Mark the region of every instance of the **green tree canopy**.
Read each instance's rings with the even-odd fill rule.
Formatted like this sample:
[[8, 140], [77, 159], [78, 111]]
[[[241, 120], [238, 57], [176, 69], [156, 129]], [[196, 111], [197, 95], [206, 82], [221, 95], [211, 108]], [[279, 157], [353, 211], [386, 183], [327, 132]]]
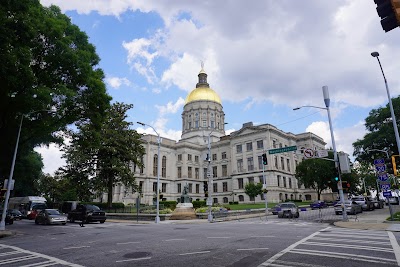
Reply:
[[[252, 183], [247, 183], [245, 186], [245, 192], [250, 198], [255, 198], [257, 196], [263, 194], [262, 187], [263, 186], [262, 183], [256, 183], [258, 184]], [[255, 203], [255, 199], [254, 199], [254, 203]]]
[[[107, 93], [103, 80], [104, 76], [103, 71], [98, 68], [99, 58], [96, 53], [94, 46], [89, 43], [87, 35], [76, 26], [72, 24], [68, 16], [62, 14], [58, 7], [43, 7], [38, 0], [5, 0], [0, 2], [0, 57], [2, 61], [0, 65], [0, 131], [2, 135], [0, 142], [0, 177], [8, 177], [10, 170], [18, 130], [22, 115], [24, 117], [14, 175], [17, 187], [29, 187], [33, 184], [32, 179], [38, 179], [41, 173], [37, 168], [36, 159], [23, 161], [22, 157], [33, 153], [33, 148], [43, 144], [47, 145], [53, 142], [61, 144], [63, 140], [62, 132], [66, 130], [68, 125], [81, 121], [91, 121], [98, 124], [102, 121], [111, 99]], [[24, 194], [28, 192], [19, 191], [15, 194]]]

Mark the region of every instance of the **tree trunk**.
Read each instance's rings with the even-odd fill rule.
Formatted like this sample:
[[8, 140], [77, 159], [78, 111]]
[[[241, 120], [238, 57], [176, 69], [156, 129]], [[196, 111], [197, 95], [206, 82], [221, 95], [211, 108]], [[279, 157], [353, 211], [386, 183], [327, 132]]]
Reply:
[[107, 204], [108, 208], [112, 208], [113, 191], [113, 176], [111, 175], [109, 175], [108, 180], [108, 195]]

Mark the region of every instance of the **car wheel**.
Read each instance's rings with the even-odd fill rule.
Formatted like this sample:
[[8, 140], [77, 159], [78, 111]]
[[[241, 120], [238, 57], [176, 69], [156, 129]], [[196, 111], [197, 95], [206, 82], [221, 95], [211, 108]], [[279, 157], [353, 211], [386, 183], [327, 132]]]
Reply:
[[102, 224], [106, 221], [102, 220], [104, 221], [100, 221], [101, 225]]
[[66, 223], [62, 223], [62, 225], [66, 225]]

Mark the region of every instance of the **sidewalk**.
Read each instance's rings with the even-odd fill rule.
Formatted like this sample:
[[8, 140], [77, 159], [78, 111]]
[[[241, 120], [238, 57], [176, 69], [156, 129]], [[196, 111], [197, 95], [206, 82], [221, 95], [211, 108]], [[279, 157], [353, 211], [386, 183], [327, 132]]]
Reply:
[[386, 220], [390, 215], [389, 209], [386, 205], [384, 209], [377, 209], [373, 211], [365, 211], [361, 214], [358, 215], [356, 219], [350, 219], [347, 222], [341, 221], [334, 222], [334, 225], [339, 227], [355, 229], [372, 230], [392, 231], [396, 232], [400, 232], [400, 221], [391, 222]]

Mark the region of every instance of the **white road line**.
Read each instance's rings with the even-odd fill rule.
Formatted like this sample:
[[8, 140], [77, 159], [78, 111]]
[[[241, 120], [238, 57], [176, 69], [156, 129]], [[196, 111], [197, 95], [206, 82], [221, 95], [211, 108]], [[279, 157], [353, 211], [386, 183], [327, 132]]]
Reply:
[[20, 253], [22, 252], [16, 251], [12, 251], [8, 252], [0, 253], [0, 256], [4, 256], [16, 254]]
[[[266, 261], [260, 265], [258, 266], [269, 266], [276, 260], [282, 256], [286, 253], [295, 248], [295, 247], [319, 234], [320, 232], [318, 231], [310, 235], [291, 245], [285, 249], [280, 252], [276, 254]], [[326, 230], [331, 228], [332, 227], [328, 227], [326, 228], [321, 230], [321, 231]]]
[[334, 247], [347, 248], [363, 250], [380, 251], [384, 252], [393, 253], [393, 249], [387, 248], [378, 247], [368, 246], [355, 245], [341, 244], [324, 243], [316, 242], [304, 242], [303, 245], [321, 246], [324, 247]]
[[383, 241], [388, 239], [381, 234], [380, 236], [365, 236], [365, 238], [362, 237], [364, 236], [359, 236], [362, 234], [353, 234], [355, 235], [350, 234], [346, 234], [345, 236], [339, 233], [332, 233], [326, 234], [328, 233], [324, 233], [319, 235], [319, 236], [324, 237], [338, 237], [338, 235], [341, 235], [343, 237], [348, 237], [358, 241], [363, 242], [371, 241], [371, 239], [376, 240], [381, 240]]
[[22, 249], [18, 247], [1, 244], [0, 243], [0, 247], [5, 247], [9, 248], [25, 253], [29, 254], [37, 258], [40, 257], [56, 262], [58, 264], [64, 265], [72, 267], [84, 267], [84, 266], [77, 264], [71, 263], [60, 259], [43, 254], [38, 253]]
[[164, 242], [177, 241], [183, 241], [187, 239], [168, 239], [163, 241], [166, 241]]
[[392, 262], [396, 262], [396, 260], [385, 258], [365, 256], [359, 254], [337, 253], [329, 251], [320, 251], [312, 250], [298, 249], [294, 249], [288, 252], [291, 253], [305, 255], [320, 256], [327, 257], [344, 259], [361, 261], [377, 263]]
[[[346, 243], [355, 243], [360, 244], [360, 241], [358, 240], [352, 240], [346, 239], [340, 238], [342, 239], [336, 238], [331, 238], [319, 237], [315, 237], [311, 240], [326, 241], [334, 241]], [[388, 241], [385, 242], [373, 241], [373, 244], [376, 245], [391, 246], [390, 242]]]
[[91, 246], [77, 246], [75, 247], [66, 247], [62, 249], [72, 249], [87, 248]]
[[236, 250], [241, 251], [256, 250], [266, 250], [270, 248], [247, 248], [245, 249], [238, 249]]
[[399, 267], [400, 265], [400, 248], [398, 243], [393, 233], [391, 232], [387, 232], [389, 236], [390, 241], [392, 245], [393, 250], [398, 264]]
[[22, 267], [31, 267], [40, 266], [40, 267], [44, 266], [48, 266], [48, 264], [55, 265], [53, 264], [57, 264], [55, 262], [51, 261], [46, 261], [42, 262], [39, 262], [25, 265], [19, 266]]
[[30, 260], [35, 258], [39, 258], [37, 256], [33, 255], [27, 255], [25, 256], [20, 257], [16, 258], [6, 259], [0, 261], [0, 265], [7, 264], [15, 262]]
[[132, 241], [130, 242], [116, 243], [118, 245], [132, 244], [141, 243], [137, 241]]
[[210, 251], [200, 251], [198, 252], [192, 252], [179, 254], [177, 255], [183, 256], [188, 255], [199, 254], [210, 253]]
[[[315, 264], [310, 264], [298, 262], [293, 262], [277, 260], [276, 262], [275, 260], [275, 263], [282, 264], [284, 265], [278, 265], [281, 266], [294, 266], [311, 267], [326, 267], [324, 266], [323, 266]], [[270, 265], [273, 266], [275, 265]]]
[[121, 262], [134, 261], [147, 260], [152, 258], [150, 257], [142, 257], [144, 258], [129, 259], [124, 260], [120, 260], [116, 261], [117, 263]]

